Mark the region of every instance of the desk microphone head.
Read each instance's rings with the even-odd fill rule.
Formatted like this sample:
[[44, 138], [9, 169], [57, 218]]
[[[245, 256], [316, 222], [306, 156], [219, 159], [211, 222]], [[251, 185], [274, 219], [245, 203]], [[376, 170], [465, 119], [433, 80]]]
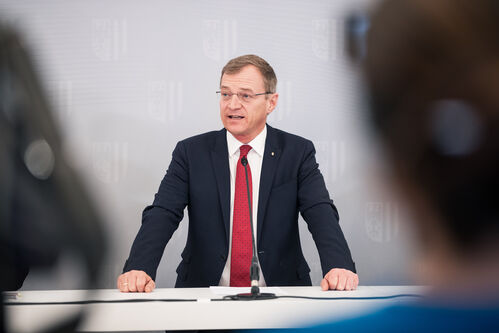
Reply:
[[247, 156], [243, 156], [241, 160], [241, 164], [245, 167], [247, 166], [248, 162], [248, 161], [246, 157]]

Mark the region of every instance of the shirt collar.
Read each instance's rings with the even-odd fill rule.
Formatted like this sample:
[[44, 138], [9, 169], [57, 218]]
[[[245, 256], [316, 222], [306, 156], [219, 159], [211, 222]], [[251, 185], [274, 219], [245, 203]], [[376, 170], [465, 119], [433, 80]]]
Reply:
[[[248, 143], [257, 154], [261, 157], [263, 157], [264, 151], [267, 132], [267, 126], [265, 126], [263, 130], [250, 142]], [[245, 145], [238, 140], [227, 130], [227, 140], [229, 157], [239, 152], [240, 145]]]

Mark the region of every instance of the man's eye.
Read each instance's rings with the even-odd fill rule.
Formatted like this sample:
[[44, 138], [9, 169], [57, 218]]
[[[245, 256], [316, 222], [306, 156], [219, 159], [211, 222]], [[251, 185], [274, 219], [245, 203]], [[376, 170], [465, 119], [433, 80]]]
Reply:
[[242, 94], [242, 98], [245, 99], [249, 99], [250, 97], [250, 95], [248, 94]]
[[229, 93], [222, 92], [221, 95], [224, 97], [229, 97]]

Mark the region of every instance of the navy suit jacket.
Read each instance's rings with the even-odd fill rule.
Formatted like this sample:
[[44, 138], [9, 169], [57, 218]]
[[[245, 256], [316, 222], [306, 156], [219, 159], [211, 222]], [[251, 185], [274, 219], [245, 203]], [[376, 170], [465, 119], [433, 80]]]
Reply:
[[[183, 218], [184, 208], [188, 207], [189, 221], [187, 242], [182, 254], [182, 260], [177, 269], [176, 287], [204, 287], [218, 285], [229, 253], [230, 211], [230, 175], [226, 131], [222, 129], [189, 138], [178, 143], [172, 155], [172, 161], [155, 197], [154, 202], [143, 211], [142, 224], [131, 249], [123, 271], [142, 270], [155, 279], [157, 267], [167, 243]], [[355, 267], [346, 241], [339, 225], [339, 215], [329, 195], [315, 159], [315, 150], [311, 141], [267, 126], [267, 135], [260, 180], [256, 239], [261, 270], [268, 286], [310, 285], [309, 267], [304, 258], [300, 244], [298, 224], [298, 212], [304, 218], [318, 248], [323, 274], [334, 268], [344, 268], [355, 272]]]

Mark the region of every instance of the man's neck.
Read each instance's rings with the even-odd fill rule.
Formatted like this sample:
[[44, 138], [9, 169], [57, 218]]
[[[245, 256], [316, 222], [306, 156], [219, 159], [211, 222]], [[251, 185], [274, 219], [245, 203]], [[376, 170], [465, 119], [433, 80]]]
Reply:
[[231, 132], [232, 136], [240, 142], [244, 144], [248, 144], [249, 143], [253, 140], [259, 135], [261, 134], [264, 129], [266, 125], [264, 125], [258, 133], [250, 136], [241, 135], [237, 135]]

